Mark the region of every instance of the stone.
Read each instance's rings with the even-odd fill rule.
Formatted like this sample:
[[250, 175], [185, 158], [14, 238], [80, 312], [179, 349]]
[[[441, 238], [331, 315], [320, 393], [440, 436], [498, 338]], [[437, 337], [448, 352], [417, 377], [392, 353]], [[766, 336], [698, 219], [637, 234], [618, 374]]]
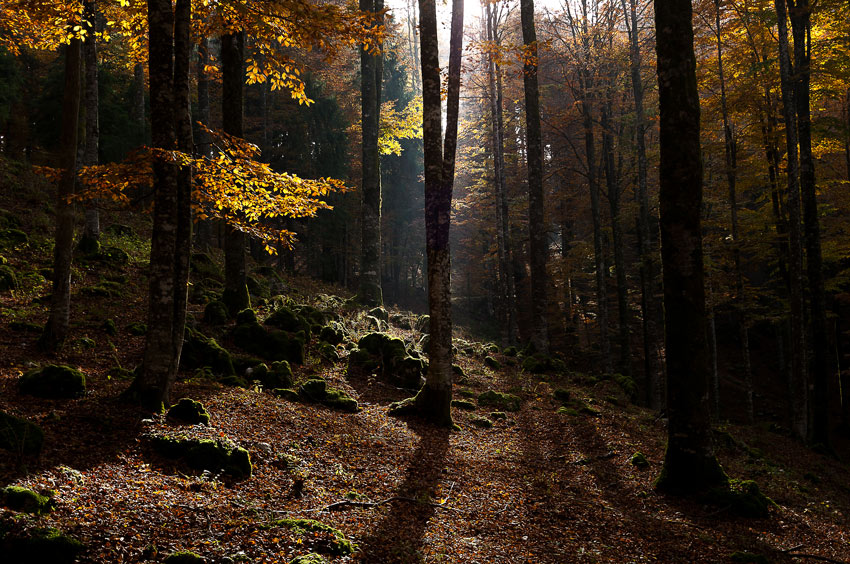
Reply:
[[19, 378], [19, 389], [21, 393], [45, 398], [64, 399], [78, 398], [84, 395], [86, 390], [85, 376], [81, 371], [65, 365], [54, 365], [50, 364], [27, 372]]
[[171, 406], [167, 413], [167, 417], [184, 423], [195, 424], [209, 425], [210, 415], [201, 402], [188, 398], [182, 398], [175, 404]]

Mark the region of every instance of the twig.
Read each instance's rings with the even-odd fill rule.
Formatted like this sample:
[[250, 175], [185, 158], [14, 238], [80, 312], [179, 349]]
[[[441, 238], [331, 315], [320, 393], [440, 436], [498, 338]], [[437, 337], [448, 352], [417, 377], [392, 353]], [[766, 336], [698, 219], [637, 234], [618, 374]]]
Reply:
[[446, 506], [445, 504], [430, 502], [426, 503], [414, 498], [399, 496], [395, 496], [375, 502], [349, 500], [342, 500], [317, 509], [306, 510], [309, 512], [320, 512], [341, 510], [347, 507], [374, 508], [395, 501], [404, 501], [454, 511], [459, 511], [458, 509]]
[[779, 551], [783, 553], [787, 553], [794, 552], [804, 547], [806, 545], [804, 544], [800, 544], [786, 549], [779, 549]]

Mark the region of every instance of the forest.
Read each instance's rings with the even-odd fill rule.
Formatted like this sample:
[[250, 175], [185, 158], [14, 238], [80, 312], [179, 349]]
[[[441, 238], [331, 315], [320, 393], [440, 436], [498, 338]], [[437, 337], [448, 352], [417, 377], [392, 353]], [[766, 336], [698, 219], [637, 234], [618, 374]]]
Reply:
[[133, 563], [704, 563], [850, 563], [850, 233], [850, 36], [850, 3], [840, 0], [61, 0], [0, 0], [0, 562], [12, 564]]

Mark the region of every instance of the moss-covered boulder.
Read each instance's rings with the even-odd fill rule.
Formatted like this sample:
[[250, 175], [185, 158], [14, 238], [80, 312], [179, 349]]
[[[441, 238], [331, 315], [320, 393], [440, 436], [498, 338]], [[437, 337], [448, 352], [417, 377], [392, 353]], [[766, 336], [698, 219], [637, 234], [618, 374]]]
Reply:
[[115, 236], [121, 238], [137, 238], [137, 236], [134, 229], [130, 226], [123, 224], [114, 223], [106, 227], [102, 230], [103, 233]]
[[460, 400], [452, 400], [451, 406], [462, 410], [469, 411], [474, 411], [476, 408], [476, 404], [468, 400], [458, 399]]
[[215, 339], [206, 336], [201, 333], [190, 328], [186, 328], [184, 336], [184, 342], [180, 360], [180, 368], [186, 370], [208, 367], [215, 376], [232, 376], [236, 374], [230, 353], [218, 344]]
[[310, 333], [312, 324], [309, 319], [297, 313], [292, 309], [284, 306], [279, 308], [265, 320], [266, 324], [292, 333], [304, 331], [306, 335]]
[[205, 306], [204, 310], [203, 321], [208, 324], [215, 326], [223, 325], [228, 322], [229, 317], [227, 307], [221, 300], [212, 300]]
[[501, 368], [501, 364], [498, 360], [493, 357], [489, 355], [484, 358], [484, 362], [485, 366], [494, 370], [498, 370]]
[[128, 265], [130, 261], [130, 256], [126, 251], [118, 247], [112, 246], [103, 246], [97, 254], [90, 257], [90, 260], [94, 260], [104, 265], [119, 268]]
[[201, 252], [196, 252], [191, 255], [190, 266], [190, 271], [197, 276], [192, 277], [199, 279], [210, 278], [220, 281], [224, 279], [223, 272], [219, 266], [208, 254]]
[[77, 557], [84, 549], [84, 545], [76, 539], [65, 534], [55, 528], [41, 528], [39, 529], [32, 529], [21, 534], [8, 535], [0, 541], [0, 553], [4, 562], [15, 563], [40, 564], [71, 564], [76, 561]]
[[339, 530], [323, 523], [310, 519], [280, 519], [267, 524], [265, 528], [277, 527], [290, 529], [299, 534], [309, 537], [309, 542], [315, 550], [321, 553], [327, 553], [334, 556], [346, 556], [351, 554], [357, 549], [356, 545], [352, 542]]
[[318, 352], [320, 357], [331, 362], [337, 362], [340, 358], [339, 353], [337, 349], [334, 345], [325, 342], [321, 342], [318, 347]]
[[146, 334], [148, 329], [146, 324], [139, 322], [132, 322], [125, 327], [125, 329], [130, 335], [135, 336], [142, 336]]
[[399, 314], [392, 314], [389, 318], [389, 322], [394, 326], [404, 330], [408, 330], [412, 329], [412, 326], [409, 315]]
[[38, 397], [63, 399], [77, 398], [83, 396], [86, 390], [85, 376], [81, 371], [65, 365], [54, 365], [50, 364], [27, 372], [20, 377], [18, 385], [21, 393]]
[[183, 423], [208, 425], [210, 420], [210, 415], [201, 402], [188, 398], [182, 398], [175, 404], [171, 406], [167, 413], [167, 417]]
[[8, 291], [17, 289], [19, 285], [18, 282], [17, 277], [14, 271], [9, 265], [4, 264], [0, 266], [0, 291]]
[[324, 557], [319, 554], [315, 553], [310, 553], [305, 555], [300, 555], [291, 560], [288, 564], [327, 564], [328, 562]]
[[522, 399], [515, 395], [491, 390], [481, 393], [478, 397], [478, 404], [484, 406], [493, 407], [503, 411], [515, 412], [520, 410]]
[[389, 314], [384, 308], [379, 306], [372, 309], [367, 312], [367, 315], [371, 316], [388, 324], [389, 320]]
[[341, 411], [351, 412], [355, 412], [359, 411], [358, 402], [341, 390], [334, 388], [328, 388], [325, 380], [318, 378], [313, 378], [302, 383], [298, 390], [298, 395], [301, 400], [309, 402], [316, 402]]
[[629, 399], [632, 400], [636, 399], [637, 395], [637, 385], [631, 376], [629, 376], [616, 373], [612, 376], [615, 382], [622, 390]]
[[271, 368], [263, 363], [250, 368], [246, 372], [246, 378], [259, 381], [265, 389], [289, 388], [293, 385], [291, 365], [286, 361], [277, 361], [272, 364]]
[[485, 417], [481, 416], [472, 416], [469, 421], [474, 426], [481, 428], [490, 428], [493, 426], [493, 422], [489, 419]]
[[206, 559], [195, 553], [190, 551], [179, 551], [171, 554], [163, 560], [164, 564], [206, 564]]
[[150, 439], [155, 451], [166, 458], [183, 460], [189, 467], [198, 470], [207, 470], [211, 472], [222, 472], [236, 479], [248, 478], [253, 474], [249, 451], [236, 445], [230, 440], [223, 438], [217, 440], [190, 438], [179, 435], [154, 435]]
[[422, 333], [430, 333], [430, 315], [423, 315], [418, 318], [415, 324], [415, 330]]
[[516, 357], [518, 353], [516, 346], [508, 346], [503, 350], [503, 354], [508, 357]]
[[272, 390], [273, 394], [276, 396], [291, 402], [299, 402], [301, 398], [300, 397], [297, 391], [291, 388], [277, 388]]
[[553, 359], [547, 355], [540, 353], [534, 353], [523, 358], [521, 365], [524, 371], [534, 374], [541, 374], [553, 370], [554, 366], [552, 361]]
[[27, 234], [19, 229], [13, 228], [8, 228], [6, 229], [0, 229], [0, 248], [4, 248], [8, 249], [22, 247], [29, 243], [29, 239]]
[[101, 325], [100, 327], [107, 335], [114, 336], [117, 334], [117, 328], [115, 323], [113, 319], [106, 319]]
[[384, 380], [391, 384], [401, 388], [410, 389], [419, 389], [423, 383], [424, 363], [421, 359], [415, 358], [409, 355], [402, 340], [390, 336], [385, 333], [376, 332], [364, 335], [358, 342], [358, 353], [353, 352], [349, 355], [349, 369], [378, 371]]
[[640, 469], [644, 469], [649, 467], [649, 461], [643, 453], [639, 452], [635, 452], [630, 458], [630, 464]]
[[4, 412], [0, 411], [0, 448], [17, 453], [28, 454], [39, 454], [42, 448], [44, 437], [42, 429], [37, 425], [25, 419], [8, 414]]
[[332, 322], [329, 324], [322, 327], [319, 333], [319, 340], [326, 343], [336, 346], [343, 342], [345, 338], [345, 333], [343, 327], [338, 322]]
[[40, 494], [27, 488], [16, 486], [10, 486], [5, 488], [0, 489], [0, 502], [5, 507], [15, 511], [39, 515], [48, 513], [56, 508], [56, 503], [51, 497]]
[[565, 404], [571, 400], [571, 392], [568, 390], [560, 388], [554, 389], [552, 395], [555, 400]]
[[757, 483], [751, 480], [738, 480], [734, 479], [729, 481], [728, 487], [719, 487], [711, 490], [703, 497], [702, 501], [720, 507], [728, 507], [731, 512], [742, 517], [751, 518], [768, 518], [770, 507], [777, 505], [773, 501], [762, 493]]
[[241, 348], [266, 360], [279, 361], [285, 360], [291, 363], [303, 364], [305, 356], [305, 344], [308, 338], [306, 333], [302, 331], [294, 334], [279, 330], [268, 330], [258, 322], [252, 310], [245, 310], [237, 315], [237, 324], [232, 333], [234, 343]]
[[325, 380], [320, 378], [313, 378], [304, 382], [299, 386], [298, 393], [301, 398], [307, 401], [321, 402], [327, 394], [327, 384]]

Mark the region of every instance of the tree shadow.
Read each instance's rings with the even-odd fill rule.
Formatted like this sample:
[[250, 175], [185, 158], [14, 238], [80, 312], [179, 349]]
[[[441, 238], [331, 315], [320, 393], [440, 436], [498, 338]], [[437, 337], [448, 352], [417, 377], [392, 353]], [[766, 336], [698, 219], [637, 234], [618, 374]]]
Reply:
[[390, 510], [378, 524], [373, 533], [360, 542], [359, 561], [370, 563], [398, 563], [409, 564], [423, 562], [424, 558], [421, 550], [425, 530], [429, 521], [440, 510], [432, 505], [449, 448], [449, 430], [431, 427], [420, 421], [411, 420], [408, 425], [419, 437], [419, 444], [411, 457], [404, 481], [393, 495], [407, 499], [389, 502]]

